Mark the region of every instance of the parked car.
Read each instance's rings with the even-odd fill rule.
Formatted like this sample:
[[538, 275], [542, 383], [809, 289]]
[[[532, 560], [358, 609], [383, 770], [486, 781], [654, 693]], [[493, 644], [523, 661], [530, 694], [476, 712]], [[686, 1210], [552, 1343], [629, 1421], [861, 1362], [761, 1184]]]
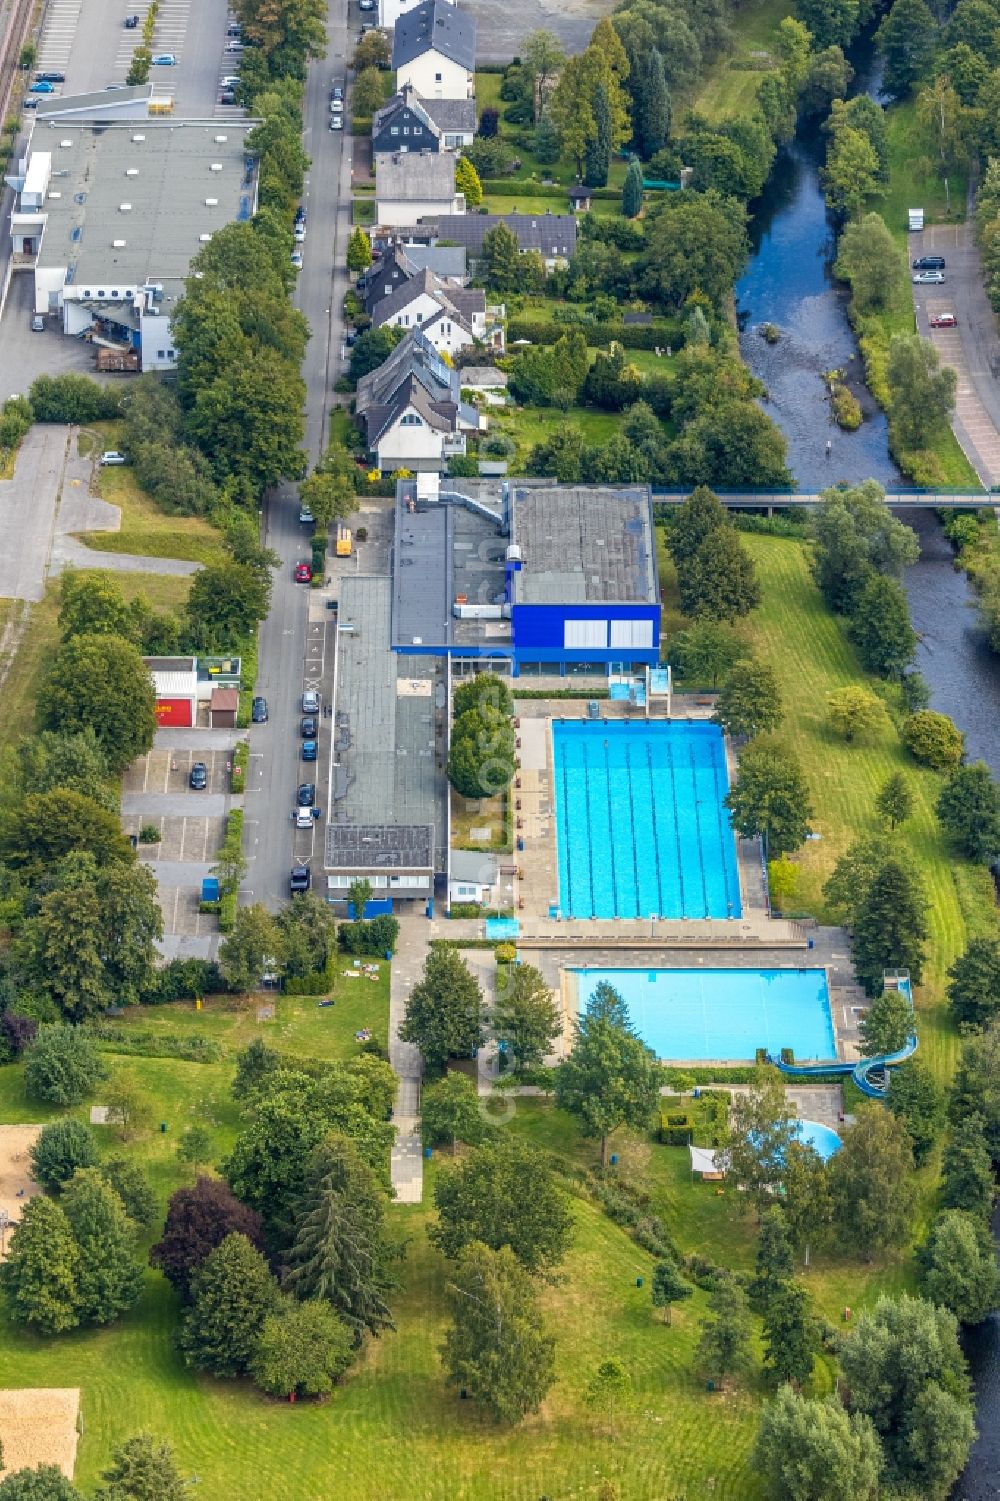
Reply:
[[315, 522], [315, 517], [308, 505], [300, 504], [298, 515], [298, 519], [301, 524], [306, 524], [313, 525]]
[[304, 224], [306, 221], [306, 213], [304, 207], [300, 204], [296, 210], [295, 217], [295, 224]]
[[268, 706], [265, 698], [258, 696], [252, 700], [251, 718], [253, 723], [266, 723], [268, 720]]
[[303, 561], [296, 564], [294, 574], [295, 581], [299, 583], [310, 583], [312, 578], [312, 570], [311, 565]]
[[296, 829], [307, 829], [312, 828], [313, 824], [312, 809], [306, 806], [292, 809], [292, 816]]
[[945, 281], [944, 273], [940, 271], [923, 271], [916, 274], [911, 278], [914, 285], [933, 284], [943, 284]]
[[361, 12], [370, 12], [376, 9], [376, 5], [375, 0], [359, 0], [359, 8]]
[[316, 788], [314, 783], [301, 783], [297, 790], [297, 805], [300, 807], [306, 807], [311, 808], [315, 803]]
[[304, 221], [295, 224], [293, 235], [295, 243], [300, 244], [304, 243], [306, 236], [306, 229]]
[[121, 451], [110, 450], [104, 451], [101, 455], [100, 462], [101, 466], [115, 466], [127, 464], [127, 456]]
[[300, 721], [300, 735], [304, 738], [315, 738], [317, 731], [317, 720], [315, 716], [311, 715], [304, 715]]
[[957, 327], [957, 320], [956, 315], [952, 312], [943, 312], [930, 316], [929, 321], [930, 328], [946, 329]]
[[330, 118], [330, 131], [343, 131], [343, 116], [340, 114], [333, 114]]
[[43, 316], [37, 314], [32, 317], [31, 324], [31, 331], [36, 332], [45, 331], [45, 321]]
[[238, 22], [232, 22], [227, 25], [226, 36], [230, 39], [238, 40], [242, 37], [241, 27]]
[[226, 43], [224, 51], [226, 55], [233, 56], [241, 54], [244, 50], [243, 42], [232, 40]]
[[139, 24], [139, 15], [134, 13], [124, 17], [124, 27], [127, 29], [136, 29]]
[[926, 255], [912, 261], [912, 269], [916, 271], [929, 270], [944, 270], [946, 265], [945, 257], [937, 255]]
[[318, 715], [320, 708], [320, 693], [315, 690], [307, 690], [302, 693], [300, 703], [302, 713], [308, 715]]
[[40, 79], [31, 85], [29, 92], [37, 94], [50, 94], [55, 92], [54, 84]]
[[292, 252], [291, 257], [291, 265], [297, 270], [301, 270], [304, 263], [302, 251], [297, 250]]
[[152, 56], [151, 64], [155, 66], [172, 66], [176, 65], [176, 56], [171, 53], [163, 53]]
[[206, 763], [199, 761], [192, 765], [189, 776], [189, 787], [194, 790], [203, 790], [207, 789], [208, 772]]
[[231, 89], [220, 92], [219, 102], [224, 105], [234, 105], [237, 101], [235, 92]]
[[311, 885], [311, 871], [307, 865], [301, 864], [292, 867], [289, 880], [290, 894], [302, 893], [309, 890]]
[[343, 100], [334, 98], [330, 102], [330, 110], [333, 115], [343, 115]]
[[338, 100], [342, 102], [344, 97], [343, 84], [334, 79], [331, 89], [331, 100]]
[[57, 71], [45, 71], [37, 74], [37, 81], [42, 81], [54, 83], [61, 83], [65, 82], [65, 73]]
[[318, 742], [314, 739], [308, 739], [302, 742], [301, 751], [301, 759], [305, 762], [313, 762], [317, 760], [318, 756]]
[[25, 97], [22, 102], [22, 109], [37, 109], [39, 101], [38, 97]]
[[220, 87], [225, 89], [236, 88], [240, 82], [240, 75], [225, 75], [220, 78]]

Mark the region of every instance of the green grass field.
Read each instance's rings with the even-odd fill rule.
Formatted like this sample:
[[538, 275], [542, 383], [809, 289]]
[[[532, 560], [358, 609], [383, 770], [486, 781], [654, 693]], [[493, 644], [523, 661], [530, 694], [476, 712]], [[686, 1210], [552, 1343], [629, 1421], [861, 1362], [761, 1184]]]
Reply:
[[[734, 43], [732, 51], [723, 54], [706, 70], [689, 99], [683, 101], [684, 105], [714, 121], [749, 113], [753, 105], [761, 79], [766, 75], [766, 59], [759, 59], [763, 70], [735, 67], [730, 64], [754, 62], [754, 54], [767, 53], [774, 59], [777, 27], [785, 17], [795, 12], [788, 0], [756, 0], [731, 18]], [[681, 113], [675, 105], [675, 117]]]

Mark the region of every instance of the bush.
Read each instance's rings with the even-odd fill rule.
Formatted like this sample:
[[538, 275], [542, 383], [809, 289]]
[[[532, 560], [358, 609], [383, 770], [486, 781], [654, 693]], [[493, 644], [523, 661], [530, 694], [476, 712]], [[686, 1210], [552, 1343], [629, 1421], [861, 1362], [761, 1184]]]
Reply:
[[[606, 348], [614, 341], [626, 349], [650, 350], [670, 347], [676, 352], [683, 344], [683, 332], [679, 322], [659, 319], [648, 325], [627, 325], [615, 322], [592, 321], [582, 320], [580, 326], [585, 329], [588, 345]], [[508, 322], [508, 342], [512, 343], [518, 339], [528, 339], [532, 344], [553, 345], [566, 331], [566, 325], [557, 321], [524, 315], [511, 317]]]
[[341, 923], [338, 928], [338, 937], [341, 949], [352, 955], [376, 955], [380, 957], [395, 950], [399, 932], [399, 923], [393, 916], [386, 914], [373, 919]]
[[64, 1107], [82, 1103], [107, 1076], [107, 1071], [92, 1044], [80, 1029], [62, 1024], [42, 1026], [36, 1039], [25, 1054], [24, 1082], [27, 1097]]
[[902, 740], [916, 760], [940, 771], [945, 770], [958, 764], [964, 752], [964, 737], [949, 717], [934, 710], [923, 710], [910, 715], [903, 725]]
[[90, 1021], [81, 1028], [84, 1036], [104, 1051], [129, 1056], [157, 1058], [174, 1058], [192, 1062], [207, 1063], [219, 1062], [224, 1054], [223, 1046], [213, 1039], [198, 1034], [178, 1035], [104, 1022]]
[[138, 838], [139, 842], [143, 844], [155, 844], [160, 842], [162, 837], [161, 831], [157, 825], [147, 824], [141, 827], [139, 831]]
[[227, 988], [225, 980], [217, 964], [211, 961], [196, 958], [178, 959], [169, 961], [159, 972], [159, 983], [157, 992], [149, 998], [152, 1003], [166, 1003], [182, 1000], [202, 998], [207, 995], [224, 993]]
[[29, 393], [30, 403], [36, 420], [40, 422], [87, 424], [101, 420], [115, 419], [121, 415], [124, 407], [124, 397], [119, 389], [101, 385], [87, 376], [71, 373], [56, 376], [40, 375], [32, 383]]
[[93, 1167], [98, 1159], [93, 1133], [84, 1123], [71, 1117], [46, 1124], [30, 1150], [32, 1175], [43, 1187], [51, 1191], [60, 1189], [73, 1175], [78, 1168]]

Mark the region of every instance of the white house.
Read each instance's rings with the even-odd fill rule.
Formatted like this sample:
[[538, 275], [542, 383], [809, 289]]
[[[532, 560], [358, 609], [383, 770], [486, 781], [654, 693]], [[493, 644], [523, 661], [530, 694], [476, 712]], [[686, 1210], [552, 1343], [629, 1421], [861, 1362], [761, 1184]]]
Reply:
[[381, 223], [397, 225], [415, 225], [423, 218], [445, 219], [465, 213], [465, 195], [455, 189], [455, 156], [450, 153], [387, 152], [375, 154], [377, 216]]
[[420, 4], [402, 14], [395, 25], [392, 64], [396, 74], [397, 91], [410, 84], [424, 100], [446, 99], [466, 99], [474, 96], [476, 29], [474, 18], [446, 0], [423, 0]]
[[476, 411], [461, 401], [459, 372], [445, 364], [421, 329], [409, 332], [381, 366], [358, 381], [355, 412], [380, 471], [386, 474], [403, 467], [414, 472], [442, 472], [451, 457], [466, 451], [466, 433], [479, 431], [485, 424]]
[[489, 907], [513, 907], [513, 887], [510, 866], [502, 872], [497, 855], [484, 851], [453, 850], [449, 858], [449, 903], [472, 903]]
[[393, 288], [391, 292], [374, 306], [371, 315], [373, 327], [387, 325], [405, 328], [420, 328], [438, 352], [451, 356], [486, 336], [485, 292], [480, 289], [463, 289], [444, 282], [425, 269]]

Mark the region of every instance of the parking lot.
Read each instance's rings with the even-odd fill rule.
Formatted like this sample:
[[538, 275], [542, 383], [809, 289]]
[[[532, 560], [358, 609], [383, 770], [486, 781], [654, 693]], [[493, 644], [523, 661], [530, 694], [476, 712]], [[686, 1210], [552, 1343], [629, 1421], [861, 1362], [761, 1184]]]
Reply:
[[[224, 838], [228, 812], [241, 801], [229, 793], [229, 766], [237, 732], [175, 731], [159, 731], [154, 749], [128, 767], [123, 781], [122, 818], [125, 833], [136, 836], [152, 826], [160, 831], [159, 843], [138, 843], [138, 855], [155, 872], [164, 924], [163, 950], [169, 958], [182, 955], [214, 956], [219, 940], [217, 918], [198, 912], [202, 879], [209, 874]], [[197, 762], [204, 762], [208, 780], [205, 790], [193, 790], [189, 783], [191, 768]]]

